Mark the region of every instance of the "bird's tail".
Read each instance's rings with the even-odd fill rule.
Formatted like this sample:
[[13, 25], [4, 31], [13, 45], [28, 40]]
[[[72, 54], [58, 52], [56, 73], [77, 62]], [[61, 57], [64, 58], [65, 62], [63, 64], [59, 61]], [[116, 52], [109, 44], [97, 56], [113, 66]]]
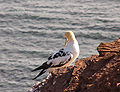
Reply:
[[32, 71], [32, 72], [42, 69], [42, 71], [34, 78], [32, 79], [35, 79], [40, 76], [44, 73], [45, 73], [48, 68], [51, 67], [52, 63], [48, 64], [47, 63], [46, 61], [45, 63], [44, 63], [40, 66], [36, 68], [33, 70]]

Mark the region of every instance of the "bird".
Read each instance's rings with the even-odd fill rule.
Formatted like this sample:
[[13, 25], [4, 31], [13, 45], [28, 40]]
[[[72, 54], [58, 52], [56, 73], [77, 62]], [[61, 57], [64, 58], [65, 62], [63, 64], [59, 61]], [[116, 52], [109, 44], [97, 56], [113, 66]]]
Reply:
[[64, 48], [61, 49], [51, 54], [50, 55], [48, 58], [49, 59], [40, 66], [32, 70], [32, 72], [36, 71], [41, 70], [41, 71], [37, 76], [33, 78], [33, 80], [37, 78], [43, 74], [48, 70], [50, 72], [53, 70], [51, 69], [55, 69], [63, 67], [68, 67], [71, 63], [72, 65], [72, 62], [76, 60], [76, 59], [79, 55], [79, 46], [78, 42], [75, 37], [74, 33], [71, 31], [66, 31], [64, 35], [65, 39], [66, 39], [65, 43]]

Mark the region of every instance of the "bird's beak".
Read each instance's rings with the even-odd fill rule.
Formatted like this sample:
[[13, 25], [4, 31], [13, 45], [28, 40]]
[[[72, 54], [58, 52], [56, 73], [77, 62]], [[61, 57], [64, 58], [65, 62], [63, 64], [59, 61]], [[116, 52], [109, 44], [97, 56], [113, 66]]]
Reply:
[[64, 46], [66, 47], [68, 41], [69, 40], [65, 39], [65, 45]]

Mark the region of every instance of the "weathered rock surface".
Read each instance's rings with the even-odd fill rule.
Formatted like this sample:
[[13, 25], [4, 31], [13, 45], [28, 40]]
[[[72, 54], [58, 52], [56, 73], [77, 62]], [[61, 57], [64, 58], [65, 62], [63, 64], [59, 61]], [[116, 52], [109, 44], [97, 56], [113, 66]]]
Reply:
[[76, 61], [75, 66], [71, 66], [66, 68], [63, 68], [55, 70], [52, 74], [52, 77], [47, 80], [44, 82], [44, 86], [41, 86], [42, 83], [40, 83], [33, 87], [33, 89], [35, 88], [39, 88], [36, 92], [120, 92], [120, 39], [110, 43], [101, 43], [97, 48], [99, 55], [93, 55], [90, 57], [84, 58]]

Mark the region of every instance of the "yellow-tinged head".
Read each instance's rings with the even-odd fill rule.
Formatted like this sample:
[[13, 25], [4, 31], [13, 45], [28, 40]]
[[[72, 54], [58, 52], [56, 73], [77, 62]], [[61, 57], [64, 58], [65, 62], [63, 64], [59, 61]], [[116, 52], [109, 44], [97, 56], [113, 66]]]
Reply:
[[66, 31], [64, 35], [65, 39], [66, 37], [65, 47], [68, 42], [72, 42], [72, 41], [76, 40], [75, 37], [74, 33], [71, 31]]

